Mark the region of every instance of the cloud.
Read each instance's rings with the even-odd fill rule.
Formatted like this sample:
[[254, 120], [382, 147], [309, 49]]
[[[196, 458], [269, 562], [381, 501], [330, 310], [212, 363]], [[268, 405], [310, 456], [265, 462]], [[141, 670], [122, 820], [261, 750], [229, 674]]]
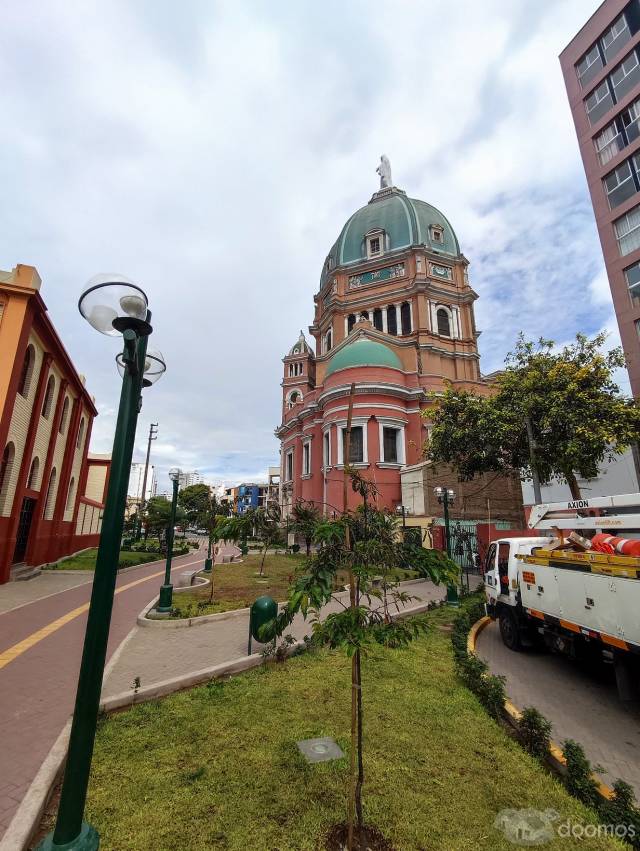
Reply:
[[417, 2], [290, 4], [184, 2], [178, 6], [150, 2], [66, 5], [47, 0], [30, 0], [6, 8], [0, 38], [0, 108], [4, 117], [0, 177], [8, 203], [0, 211], [0, 267], [30, 262], [39, 268], [51, 317], [101, 409], [92, 433], [95, 451], [110, 450], [119, 390], [113, 341], [98, 336], [80, 319], [75, 302], [84, 282], [98, 271], [121, 270], [146, 288], [153, 312], [153, 343], [167, 358], [167, 375], [144, 396], [135, 457], [143, 460], [149, 422], [160, 423], [152, 454], [162, 491], [169, 466], [187, 466], [227, 480], [262, 477], [279, 456], [273, 431], [281, 415], [282, 357], [313, 317], [313, 299], [324, 258], [346, 219], [376, 190], [375, 167], [383, 150], [390, 156], [397, 185], [441, 208], [452, 222], [470, 265], [471, 281], [480, 297], [476, 304], [483, 372], [498, 368], [520, 329], [565, 340], [577, 330], [595, 331], [612, 321], [598, 242], [557, 56], [598, 3], [569, 0], [563, 4], [464, 0], [443, 12], [442, 4]]

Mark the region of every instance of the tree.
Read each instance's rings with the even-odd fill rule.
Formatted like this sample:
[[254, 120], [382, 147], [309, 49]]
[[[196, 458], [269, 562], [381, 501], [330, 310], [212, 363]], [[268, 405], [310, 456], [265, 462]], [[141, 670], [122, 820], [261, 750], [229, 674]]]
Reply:
[[[147, 502], [144, 509], [145, 519], [145, 526], [147, 533], [151, 533], [158, 534], [162, 531], [168, 529], [171, 521], [171, 501], [161, 497], [152, 497]], [[176, 523], [184, 524], [185, 518], [185, 513], [178, 505], [176, 513]]]
[[259, 573], [260, 577], [264, 575], [264, 563], [268, 549], [282, 541], [281, 518], [281, 514], [279, 506], [276, 502], [269, 502], [266, 507], [248, 511], [244, 515], [252, 528], [255, 536], [261, 543], [263, 547]]
[[[619, 347], [604, 353], [605, 334], [598, 334], [592, 340], [579, 333], [575, 342], [558, 349], [552, 341], [541, 339], [535, 344], [520, 334], [514, 351], [506, 357], [506, 369], [497, 376], [494, 395], [483, 397], [449, 387], [428, 414], [433, 424], [426, 455], [435, 463], [447, 463], [455, 468], [461, 479], [472, 479], [475, 475], [490, 472], [517, 474], [531, 480], [534, 468], [543, 483], [565, 478], [574, 500], [581, 496], [576, 476], [594, 478], [603, 462], [624, 451], [637, 437], [640, 426], [640, 409], [637, 403], [623, 396], [614, 379], [614, 371], [624, 366], [624, 355]], [[528, 442], [527, 424], [531, 427], [533, 446]]]
[[[345, 652], [352, 661], [352, 716], [351, 782], [349, 801], [349, 848], [353, 848], [354, 819], [358, 821], [358, 848], [367, 848], [362, 809], [362, 793], [364, 778], [363, 753], [362, 656], [375, 644], [395, 648], [404, 647], [427, 628], [423, 620], [392, 620], [391, 610], [412, 599], [398, 586], [397, 569], [410, 567], [423, 577], [438, 583], [456, 581], [459, 567], [443, 554], [425, 550], [414, 544], [404, 544], [399, 533], [398, 520], [394, 515], [370, 508], [377, 492], [374, 483], [362, 478], [356, 471], [349, 470], [352, 487], [362, 498], [362, 504], [356, 512], [345, 512], [336, 520], [316, 519], [311, 537], [318, 549], [306, 559], [302, 572], [292, 584], [288, 600], [278, 617], [262, 628], [261, 639], [270, 641], [284, 632], [298, 612], [313, 619], [313, 641]], [[320, 611], [334, 596], [337, 574], [346, 570], [350, 577], [350, 605], [330, 614], [320, 622]]]
[[305, 541], [306, 551], [307, 558], [309, 557], [312, 540], [315, 527], [320, 517], [320, 510], [313, 502], [309, 502], [299, 499], [294, 505], [291, 513], [293, 522], [292, 527], [293, 531], [303, 537]]
[[186, 487], [179, 491], [178, 496], [178, 503], [185, 511], [187, 522], [190, 526], [194, 526], [198, 528], [210, 528], [211, 520], [215, 501], [215, 497], [212, 493], [210, 486], [203, 484], [195, 484]]
[[[225, 514], [219, 514], [213, 518], [210, 528], [210, 540], [213, 548], [221, 541], [232, 541], [236, 542], [242, 538], [246, 537], [250, 522], [250, 518], [246, 516], [236, 516]], [[212, 603], [214, 598], [214, 570], [212, 566], [210, 581], [210, 593], [209, 602]]]

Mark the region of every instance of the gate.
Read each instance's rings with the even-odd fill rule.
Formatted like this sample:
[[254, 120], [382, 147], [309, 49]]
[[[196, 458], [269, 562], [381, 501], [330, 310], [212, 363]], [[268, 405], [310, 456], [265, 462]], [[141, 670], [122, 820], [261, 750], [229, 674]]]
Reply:
[[451, 556], [461, 568], [462, 572], [467, 578], [467, 586], [469, 585], [468, 578], [470, 574], [481, 575], [481, 562], [479, 554], [476, 523], [472, 521], [457, 520], [450, 523], [450, 538]]

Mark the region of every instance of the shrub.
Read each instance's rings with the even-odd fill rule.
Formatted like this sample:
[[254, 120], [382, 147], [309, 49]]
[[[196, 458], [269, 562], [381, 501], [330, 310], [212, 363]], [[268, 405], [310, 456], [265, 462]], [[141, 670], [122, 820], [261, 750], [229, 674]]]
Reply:
[[506, 700], [505, 677], [486, 673], [485, 675], [480, 678], [477, 693], [478, 698], [490, 716], [497, 720], [502, 716]]
[[567, 765], [566, 784], [569, 792], [584, 803], [596, 809], [600, 801], [595, 780], [593, 779], [591, 765], [581, 745], [571, 739], [567, 739], [564, 745], [563, 752]]
[[519, 734], [521, 743], [525, 750], [533, 756], [541, 760], [545, 759], [549, 752], [552, 724], [534, 707], [527, 707], [523, 709], [519, 725]]
[[603, 823], [609, 825], [623, 825], [629, 828], [633, 828], [633, 833], [629, 830], [626, 840], [633, 848], [640, 848], [640, 811], [635, 804], [634, 792], [631, 786], [623, 780], [617, 780], [613, 787], [614, 795], [613, 799], [604, 802], [600, 808], [600, 815]]
[[292, 545], [291, 545], [290, 549], [293, 554], [298, 553], [300, 550], [300, 545], [296, 543]]

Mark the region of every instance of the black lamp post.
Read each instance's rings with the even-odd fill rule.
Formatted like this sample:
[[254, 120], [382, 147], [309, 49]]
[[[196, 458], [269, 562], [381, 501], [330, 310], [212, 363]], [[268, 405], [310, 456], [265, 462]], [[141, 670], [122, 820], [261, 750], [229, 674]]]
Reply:
[[[451, 559], [450, 521], [449, 523], [449, 505], [453, 504], [455, 497], [455, 492], [451, 489], [438, 486], [433, 489], [439, 503], [443, 505], [445, 529], [445, 538], [447, 555]], [[457, 584], [452, 584], [447, 586], [447, 604], [456, 607], [460, 604], [459, 603]]]
[[86, 629], [66, 766], [55, 829], [42, 840], [38, 847], [42, 851], [94, 851], [100, 846], [97, 830], [83, 820], [97, 721], [124, 520], [124, 513], [137, 419], [141, 404], [141, 388], [153, 383], [166, 369], [164, 362], [155, 377], [145, 375], [150, 364], [146, 356], [147, 340], [152, 330], [147, 298], [142, 289], [121, 275], [108, 274], [94, 277], [79, 300], [79, 312], [94, 328], [104, 334], [123, 338], [124, 346], [119, 362], [122, 367], [122, 386], [113, 446], [111, 468]]
[[179, 482], [181, 471], [179, 468], [172, 468], [169, 472], [169, 476], [172, 482], [172, 500], [170, 518], [170, 524], [167, 539], [167, 554], [165, 570], [164, 584], [161, 586], [157, 611], [161, 613], [166, 613], [170, 612], [172, 605], [172, 596], [173, 588], [170, 578], [173, 553], [173, 548], [177, 502]]

